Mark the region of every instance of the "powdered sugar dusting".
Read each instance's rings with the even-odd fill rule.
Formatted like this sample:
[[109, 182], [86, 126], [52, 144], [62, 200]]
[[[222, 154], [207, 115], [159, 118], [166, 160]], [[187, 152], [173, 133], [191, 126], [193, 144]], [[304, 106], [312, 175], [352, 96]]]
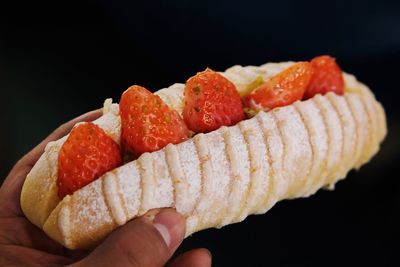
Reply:
[[341, 165], [341, 178], [345, 176], [350, 166], [354, 166], [355, 161], [354, 152], [357, 145], [358, 139], [356, 133], [356, 124], [354, 120], [353, 116], [346, 101], [343, 97], [340, 97], [333, 93], [329, 93], [324, 96], [328, 99], [338, 114], [340, 119], [343, 131], [343, 145]]
[[326, 161], [327, 165], [326, 167], [329, 173], [327, 179], [326, 184], [330, 185], [335, 178], [336, 177], [341, 175], [341, 172], [339, 172], [341, 158], [341, 154], [343, 143], [343, 138], [342, 127], [341, 122], [339, 116], [334, 108], [330, 102], [324, 97], [319, 94], [312, 99], [320, 110], [327, 129], [328, 147], [328, 152]]
[[156, 183], [156, 179], [154, 176], [153, 158], [150, 154], [146, 152], [140, 156], [138, 160], [141, 180], [140, 186], [142, 187], [141, 204], [139, 210], [138, 215], [142, 215], [151, 209], [157, 207], [157, 203], [155, 201], [155, 196], [154, 196], [156, 189], [157, 184]]
[[371, 96], [366, 94], [361, 96], [361, 100], [368, 114], [370, 127], [370, 142], [369, 151], [365, 154], [369, 155], [373, 155], [378, 151], [379, 147], [379, 142], [377, 142], [379, 138], [379, 134], [378, 132], [379, 126], [378, 117], [376, 114], [379, 112], [376, 110], [376, 106], [373, 101], [372, 102], [370, 98]]
[[125, 205], [128, 215], [128, 219], [132, 218], [136, 216], [139, 210], [141, 198], [140, 200], [142, 189], [140, 185], [140, 178], [139, 169], [137, 161], [133, 161], [126, 164], [116, 169], [116, 176], [119, 186], [119, 192], [121, 193], [124, 205]]
[[169, 169], [172, 178], [174, 190], [175, 203], [175, 207], [177, 211], [185, 215], [189, 213], [193, 209], [194, 201], [193, 196], [189, 194], [189, 184], [186, 179], [185, 175], [181, 166], [181, 160], [179, 156], [178, 150], [176, 146], [169, 144], [164, 150]]
[[306, 101], [298, 102], [294, 104], [302, 119], [302, 120], [306, 127], [312, 147], [312, 165], [308, 178], [303, 186], [303, 190], [299, 194], [307, 196], [313, 194], [321, 187], [325, 184], [326, 174], [326, 161], [328, 150], [328, 135], [321, 113], [313, 101], [310, 99]]
[[166, 162], [164, 150], [161, 150], [150, 154], [153, 156], [153, 165], [154, 173], [156, 184], [154, 195], [154, 202], [156, 205], [156, 207], [174, 207], [174, 190], [172, 184], [172, 179], [169, 172], [167, 162]]
[[250, 177], [250, 166], [248, 153], [245, 141], [238, 125], [231, 127], [222, 127], [220, 130], [224, 137], [226, 148], [226, 153], [228, 157], [229, 167], [231, 171], [230, 175], [231, 183], [229, 184], [227, 200], [228, 201], [226, 215], [221, 223], [221, 226], [225, 225], [229, 223], [242, 220], [240, 212], [241, 212], [246, 202], [245, 198], [247, 195]]
[[221, 220], [226, 214], [226, 210], [228, 206], [228, 199], [230, 179], [230, 170], [226, 156], [224, 140], [220, 130], [212, 132], [205, 135], [205, 143], [209, 149], [210, 160], [212, 167], [212, 176], [204, 180], [204, 190], [207, 201], [207, 211], [203, 212], [204, 220], [212, 225], [220, 225]]
[[[227, 164], [223, 167], [215, 162], [216, 156], [224, 157], [222, 147], [225, 144], [217, 144], [217, 147], [213, 146], [218, 142], [214, 139], [221, 141], [222, 137], [217, 131], [206, 134], [198, 134], [193, 138], [199, 155], [202, 177], [202, 190], [199, 201], [198, 201], [195, 212], [199, 215], [199, 224], [196, 229], [202, 229], [214, 226], [221, 217], [221, 213], [225, 207], [226, 200], [224, 199], [224, 191], [227, 187], [228, 182], [225, 178], [228, 171]], [[214, 167], [218, 166], [220, 171], [224, 168], [224, 174], [216, 173]], [[223, 159], [217, 159], [218, 163], [222, 163]]]
[[[200, 169], [200, 162], [195, 145], [192, 138], [176, 146], [179, 156], [180, 161], [180, 165], [184, 174], [182, 183], [176, 187], [187, 185], [187, 190], [186, 194], [188, 197], [184, 200], [179, 200], [179, 202], [184, 202], [178, 206], [177, 205], [178, 211], [182, 212], [185, 216], [191, 216], [187, 220], [187, 233], [191, 233], [197, 225], [197, 213], [194, 209], [199, 200], [200, 196], [201, 186], [201, 179], [202, 172]], [[181, 197], [178, 195], [177, 200]], [[178, 192], [180, 191], [178, 188]]]
[[284, 146], [277, 124], [273, 116], [270, 113], [260, 112], [254, 117], [259, 121], [261, 130], [262, 130], [267, 141], [268, 148], [271, 156], [271, 169], [274, 169], [270, 179], [273, 184], [274, 188], [271, 192], [274, 196], [270, 196], [273, 198], [281, 199], [286, 192], [288, 188], [287, 180], [282, 177], [283, 162]]
[[[112, 216], [107, 206], [102, 189], [102, 179], [98, 179], [79, 190], [74, 193], [71, 198], [71, 203], [72, 209], [70, 221], [71, 236], [84, 242], [87, 242], [87, 239], [93, 238], [94, 233], [97, 233], [100, 238], [106, 234], [105, 230], [110, 229], [110, 226], [114, 224]], [[85, 228], [80, 226], [85, 225]]]
[[299, 114], [293, 106], [286, 106], [286, 107], [274, 109], [270, 112], [276, 117], [277, 124], [280, 129], [285, 150], [283, 164], [282, 176], [287, 182], [289, 186], [285, 198], [292, 198], [300, 196], [300, 188], [309, 173], [311, 165], [312, 153], [311, 145], [309, 141], [308, 133]]
[[366, 111], [365, 111], [360, 99], [360, 96], [356, 94], [346, 94], [345, 97], [355, 119], [357, 127], [356, 126], [359, 143], [356, 149], [356, 153], [355, 157], [357, 160], [355, 166], [357, 170], [364, 162], [365, 158], [365, 150], [369, 146], [365, 146], [365, 143], [368, 142], [369, 129], [368, 124], [368, 119], [366, 115]]
[[240, 123], [239, 126], [242, 133], [247, 144], [247, 150], [249, 151], [250, 163], [250, 172], [251, 186], [250, 186], [246, 202], [246, 208], [242, 212], [241, 217], [246, 216], [246, 214], [258, 213], [260, 207], [268, 196], [270, 182], [269, 175], [270, 168], [269, 167], [267, 151], [263, 138], [262, 130], [260, 129], [256, 119], [254, 120], [247, 120]]
[[120, 196], [120, 192], [119, 192], [115, 174], [113, 172], [109, 172], [104, 175], [103, 175], [101, 179], [103, 179], [103, 192], [107, 203], [113, 217], [117, 224], [122, 225], [127, 221], [126, 214], [123, 203], [122, 202]]

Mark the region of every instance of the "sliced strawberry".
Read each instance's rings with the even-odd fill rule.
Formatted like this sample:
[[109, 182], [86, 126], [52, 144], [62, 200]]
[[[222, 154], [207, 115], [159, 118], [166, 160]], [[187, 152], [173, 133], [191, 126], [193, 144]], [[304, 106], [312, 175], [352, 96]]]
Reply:
[[159, 96], [153, 94], [146, 89], [140, 86], [134, 85], [129, 88], [122, 94], [120, 104], [121, 126], [121, 141], [124, 151], [129, 152], [136, 157], [145, 152], [150, 152], [158, 150], [164, 147], [169, 143], [176, 144], [186, 140], [189, 136], [189, 132], [183, 120], [178, 113], [178, 112], [170, 108], [163, 102]]
[[344, 82], [341, 69], [340, 68], [335, 61], [335, 58], [325, 55], [316, 57], [311, 60], [311, 65], [314, 72], [311, 79], [310, 83], [306, 90], [304, 95], [304, 99], [310, 98], [317, 94], [324, 94], [330, 91], [343, 96], [344, 90]]
[[98, 126], [90, 122], [80, 124], [73, 128], [69, 136], [62, 146], [58, 156], [58, 177], [57, 181], [58, 189], [58, 195], [61, 199], [65, 196], [72, 193], [95, 180], [105, 173], [117, 167], [122, 163], [119, 145]]
[[310, 63], [306, 62], [299, 62], [274, 76], [263, 84], [257, 88], [244, 98], [245, 106], [251, 109], [267, 111], [276, 107], [285, 106], [290, 104], [302, 98], [305, 90], [309, 83], [312, 75], [312, 68]]
[[208, 68], [204, 71], [199, 73], [187, 80], [184, 93], [185, 105], [183, 112], [184, 119], [189, 129], [195, 132], [210, 132], [224, 125], [228, 126], [235, 124], [245, 118], [241, 100], [238, 92], [234, 84], [218, 73]]

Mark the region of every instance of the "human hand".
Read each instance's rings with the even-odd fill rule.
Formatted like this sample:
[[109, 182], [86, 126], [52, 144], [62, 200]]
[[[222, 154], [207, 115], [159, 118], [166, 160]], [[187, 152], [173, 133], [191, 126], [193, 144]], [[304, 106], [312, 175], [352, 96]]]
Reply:
[[157, 209], [149, 211], [146, 215], [131, 221], [114, 231], [98, 246], [92, 251], [70, 251], [51, 239], [40, 229], [29, 222], [24, 215], [20, 206], [20, 195], [22, 186], [27, 175], [44, 150], [47, 143], [58, 139], [67, 134], [77, 122], [94, 120], [102, 115], [101, 110], [97, 110], [85, 114], [61, 126], [15, 164], [0, 189], [0, 266], [63, 266], [67, 265], [79, 267], [88, 266], [129, 266], [133, 267], [142, 266], [168, 266], [172, 267], [185, 266], [205, 267], [211, 265], [211, 254], [205, 249], [198, 249], [189, 251], [180, 255], [175, 259], [169, 260], [183, 239], [185, 231], [185, 221], [183, 217], [172, 209]]

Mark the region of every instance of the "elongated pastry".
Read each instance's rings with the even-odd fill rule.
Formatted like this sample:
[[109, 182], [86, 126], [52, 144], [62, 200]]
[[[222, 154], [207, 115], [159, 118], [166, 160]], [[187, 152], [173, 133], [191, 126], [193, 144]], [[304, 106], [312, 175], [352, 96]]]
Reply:
[[[153, 208], [173, 207], [187, 218], [186, 236], [206, 228], [223, 226], [244, 220], [249, 214], [264, 214], [279, 200], [310, 196], [323, 187], [331, 188], [353, 168], [357, 169], [377, 153], [380, 144], [386, 134], [386, 120], [384, 110], [368, 88], [351, 75], [344, 73], [345, 93], [340, 96], [331, 91], [323, 95], [318, 94], [304, 101], [296, 101], [290, 105], [259, 112], [253, 117], [228, 127], [224, 126], [204, 134], [200, 133], [179, 144], [169, 144], [162, 149], [154, 152], [141, 154], [138, 158], [106, 173], [96, 180], [60, 200], [57, 185], [57, 163], [59, 152], [67, 137], [48, 144], [45, 151], [26, 178], [21, 195], [21, 207], [30, 221], [42, 229], [51, 237], [70, 249], [92, 247], [117, 227]], [[220, 74], [232, 82], [240, 93], [248, 91], [258, 79], [267, 80], [291, 66], [292, 62], [270, 63], [260, 66], [235, 66]], [[94, 122], [119, 145], [121, 135], [121, 122], [119, 106], [106, 99], [104, 107], [104, 115]], [[184, 112], [184, 84], [175, 84], [156, 93], [166, 103], [180, 114]]]

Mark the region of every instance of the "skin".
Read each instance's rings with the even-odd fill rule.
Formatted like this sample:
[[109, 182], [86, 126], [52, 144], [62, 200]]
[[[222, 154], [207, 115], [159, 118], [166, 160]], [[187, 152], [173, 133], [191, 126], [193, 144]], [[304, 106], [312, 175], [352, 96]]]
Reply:
[[185, 219], [172, 209], [158, 209], [149, 211], [146, 215], [131, 221], [116, 230], [111, 234], [98, 246], [92, 251], [71, 251], [52, 240], [41, 230], [29, 222], [24, 215], [20, 207], [20, 195], [22, 186], [26, 176], [39, 158], [48, 142], [56, 140], [67, 134], [77, 122], [95, 120], [103, 114], [100, 109], [85, 114], [62, 125], [15, 164], [0, 189], [0, 266], [111, 266], [115, 267], [122, 266], [132, 267], [145, 266], [160, 266], [177, 267], [181, 266], [202, 267], [211, 266], [211, 253], [205, 249], [195, 249], [184, 253], [173, 259], [171, 258], [184, 237], [185, 227]]

